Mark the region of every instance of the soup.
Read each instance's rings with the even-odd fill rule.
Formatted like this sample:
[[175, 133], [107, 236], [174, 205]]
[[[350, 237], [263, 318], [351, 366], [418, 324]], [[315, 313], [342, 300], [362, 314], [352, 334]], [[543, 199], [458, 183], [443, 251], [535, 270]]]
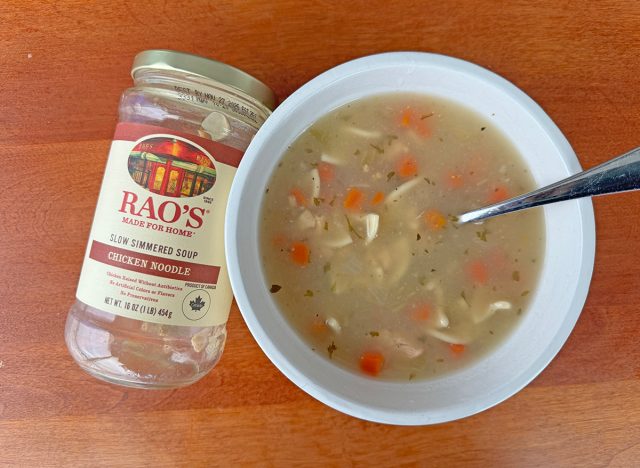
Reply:
[[305, 130], [283, 155], [265, 190], [260, 229], [261, 251], [267, 287], [288, 321], [315, 352], [350, 370], [380, 379], [407, 380], [438, 376], [474, 362], [506, 338], [524, 314], [537, 281], [544, 248], [543, 215], [536, 209], [487, 220], [479, 224], [456, 225], [455, 215], [534, 189], [534, 182], [517, 151], [489, 120], [458, 104], [440, 98], [411, 94], [385, 94], [358, 100], [334, 110]]

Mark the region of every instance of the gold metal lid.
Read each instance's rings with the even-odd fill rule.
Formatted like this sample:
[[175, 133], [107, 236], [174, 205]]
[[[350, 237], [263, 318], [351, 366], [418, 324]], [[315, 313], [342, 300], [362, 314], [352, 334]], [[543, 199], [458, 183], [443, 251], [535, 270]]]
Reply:
[[137, 72], [148, 69], [173, 70], [196, 75], [217, 81], [223, 84], [234, 88], [252, 97], [272, 111], [275, 107], [275, 96], [272, 90], [265, 84], [241, 70], [215, 60], [192, 54], [167, 50], [147, 50], [138, 53], [134, 59], [131, 74], [134, 79]]

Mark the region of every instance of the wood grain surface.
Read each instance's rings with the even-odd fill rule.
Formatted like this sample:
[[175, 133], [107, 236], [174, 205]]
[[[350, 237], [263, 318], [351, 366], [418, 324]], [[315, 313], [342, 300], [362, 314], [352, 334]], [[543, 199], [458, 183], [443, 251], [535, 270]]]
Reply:
[[281, 100], [318, 73], [352, 58], [383, 51], [416, 50], [443, 53], [478, 63], [509, 79], [540, 103], [566, 135], [586, 168], [640, 144], [640, 2], [626, 1], [371, 1], [154, 1], [4, 1], [0, 3], [0, 421], [0, 466], [280, 466], [297, 465], [550, 466], [640, 466], [640, 194], [635, 193], [595, 199], [598, 238], [595, 271], [588, 301], [571, 337], [551, 365], [523, 391], [493, 409], [460, 421], [429, 427], [394, 427], [361, 421], [338, 413], [309, 397], [280, 374], [259, 349], [234, 306], [230, 317], [228, 346], [220, 364], [210, 375], [189, 388], [171, 391], [130, 390], [97, 381], [84, 374], [68, 356], [63, 339], [64, 320], [74, 294], [121, 92], [131, 84], [129, 73], [133, 55], [146, 48], [169, 48], [210, 56], [245, 69], [272, 86]]

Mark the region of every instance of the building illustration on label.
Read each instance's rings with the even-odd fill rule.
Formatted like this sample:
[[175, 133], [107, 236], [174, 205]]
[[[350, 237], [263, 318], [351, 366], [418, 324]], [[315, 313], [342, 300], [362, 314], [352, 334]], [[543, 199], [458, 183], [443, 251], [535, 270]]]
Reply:
[[196, 147], [184, 141], [169, 137], [153, 137], [141, 141], [132, 149], [128, 159], [128, 171], [132, 178], [137, 184], [153, 193], [170, 197], [192, 197], [200, 195], [211, 189], [216, 180], [216, 169], [210, 158]]

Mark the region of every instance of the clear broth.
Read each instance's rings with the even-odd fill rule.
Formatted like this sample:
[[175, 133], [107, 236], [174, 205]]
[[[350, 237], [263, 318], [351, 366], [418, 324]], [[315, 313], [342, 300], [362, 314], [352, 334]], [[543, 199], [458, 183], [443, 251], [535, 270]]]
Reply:
[[455, 225], [456, 214], [534, 189], [534, 182], [523, 160], [508, 139], [487, 119], [461, 105], [440, 98], [414, 94], [384, 94], [352, 102], [323, 116], [294, 141], [272, 174], [264, 197], [260, 230], [261, 252], [268, 289], [289, 323], [314, 351], [355, 372], [386, 380], [410, 380], [438, 376], [474, 362], [503, 341], [523, 316], [537, 282], [544, 249], [544, 220], [539, 208], [489, 220], [479, 225]]

